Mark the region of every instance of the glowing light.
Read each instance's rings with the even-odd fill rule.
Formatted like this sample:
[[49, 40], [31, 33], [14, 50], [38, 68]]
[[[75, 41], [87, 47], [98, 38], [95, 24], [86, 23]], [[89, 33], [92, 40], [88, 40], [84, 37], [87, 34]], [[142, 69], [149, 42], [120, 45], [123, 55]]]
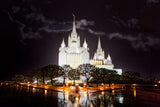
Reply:
[[160, 81], [157, 82], [160, 84]]
[[45, 96], [47, 96], [47, 90], [43, 90], [45, 91]]
[[37, 83], [37, 80], [35, 80], [34, 83]]
[[[73, 84], [74, 82], [74, 80], [67, 80], [66, 83], [68, 83]], [[82, 83], [82, 80], [75, 80], [75, 83]]]
[[112, 91], [112, 95], [115, 95], [115, 91], [113, 89]]
[[67, 64], [71, 66], [71, 67], [75, 69], [76, 68], [81, 64], [81, 56], [67, 56]]
[[69, 91], [66, 91], [66, 96], [68, 101], [69, 95]]
[[76, 100], [77, 102], [79, 99], [77, 95]]
[[136, 97], [136, 90], [135, 86], [133, 91], [134, 97]]
[[68, 87], [68, 83], [66, 83], [66, 87]]
[[102, 93], [103, 96], [105, 94], [103, 90]]
[[46, 86], [45, 85], [45, 89], [48, 89], [50, 87]]
[[135, 86], [136, 86], [136, 84], [132, 84]]
[[8, 85], [8, 83], [5, 84]]
[[157, 87], [158, 85], [157, 84], [153, 85]]
[[124, 97], [123, 99], [123, 97], [119, 97], [119, 103], [123, 104]]
[[71, 89], [74, 89], [73, 85], [72, 87], [71, 85]]
[[31, 82], [26, 82], [29, 84]]
[[35, 92], [35, 88], [33, 88], [33, 94]]
[[84, 83], [83, 87], [86, 88], [86, 83]]
[[85, 90], [84, 92], [84, 96], [86, 99], [87, 95], [87, 92]]

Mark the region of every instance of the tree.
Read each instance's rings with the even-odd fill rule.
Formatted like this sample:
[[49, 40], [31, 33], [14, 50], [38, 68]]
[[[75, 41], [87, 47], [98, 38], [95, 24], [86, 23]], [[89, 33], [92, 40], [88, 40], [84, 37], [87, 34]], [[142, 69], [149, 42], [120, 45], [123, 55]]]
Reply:
[[134, 83], [138, 81], [140, 77], [140, 74], [137, 72], [126, 71], [122, 73], [122, 81], [129, 83]]
[[101, 77], [100, 70], [100, 68], [96, 68], [92, 70], [91, 71], [91, 75], [96, 82], [97, 83], [97, 87], [98, 87], [98, 83]]
[[78, 69], [71, 69], [70, 71], [69, 69], [68, 75], [69, 79], [70, 79], [74, 80], [74, 84], [75, 86], [75, 81], [76, 77], [80, 76], [80, 73]]
[[148, 76], [143, 79], [144, 82], [147, 83], [151, 84], [155, 83], [156, 77], [152, 75], [150, 76]]
[[60, 76], [59, 72], [60, 68], [60, 66], [56, 65], [48, 64], [50, 65], [48, 65], [45, 67], [47, 74], [48, 77], [50, 77], [52, 86], [53, 86], [53, 78]]
[[105, 73], [106, 72], [105, 80], [106, 78], [105, 82], [109, 84], [110, 87], [110, 84], [116, 80], [119, 80], [120, 77], [115, 70], [110, 70], [106, 69]]
[[33, 77], [37, 80], [37, 87], [38, 85], [38, 81], [41, 77], [41, 68], [36, 68], [38, 69], [34, 69], [32, 73]]
[[80, 71], [81, 75], [85, 77], [86, 78], [86, 82], [88, 86], [88, 82], [91, 78], [92, 76], [91, 73], [92, 73], [91, 70], [92, 72], [95, 68], [95, 66], [88, 64], [84, 64], [80, 65], [79, 69], [80, 67]]
[[102, 78], [103, 83], [105, 83], [105, 79], [108, 72], [107, 73], [107, 69], [103, 68], [98, 69], [100, 70], [99, 74], [100, 73], [101, 80]]
[[60, 74], [63, 78], [63, 84], [65, 84], [65, 80], [68, 76], [68, 72], [72, 69], [71, 68], [69, 65], [65, 65], [63, 66], [62, 66], [60, 70]]
[[24, 80], [24, 76], [20, 74], [16, 74], [18, 75], [14, 75], [12, 78], [12, 80], [17, 81], [15, 82], [22, 81]]
[[47, 76], [47, 68], [46, 67], [42, 67], [41, 70], [41, 75], [43, 83], [44, 85], [45, 83], [45, 79]]

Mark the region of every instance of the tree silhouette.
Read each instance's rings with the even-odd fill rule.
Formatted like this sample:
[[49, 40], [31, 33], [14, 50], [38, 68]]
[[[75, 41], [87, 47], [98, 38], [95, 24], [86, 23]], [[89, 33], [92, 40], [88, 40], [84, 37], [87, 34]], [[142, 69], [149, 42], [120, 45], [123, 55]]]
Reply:
[[59, 72], [60, 68], [60, 66], [56, 65], [48, 64], [50, 65], [45, 66], [45, 69], [48, 77], [50, 77], [51, 83], [53, 87], [53, 78], [60, 76]]
[[92, 75], [91, 75], [93, 70], [95, 69], [95, 66], [88, 64], [83, 64], [79, 66], [81, 75], [85, 77], [86, 78], [86, 82], [88, 86], [88, 81], [91, 79]]

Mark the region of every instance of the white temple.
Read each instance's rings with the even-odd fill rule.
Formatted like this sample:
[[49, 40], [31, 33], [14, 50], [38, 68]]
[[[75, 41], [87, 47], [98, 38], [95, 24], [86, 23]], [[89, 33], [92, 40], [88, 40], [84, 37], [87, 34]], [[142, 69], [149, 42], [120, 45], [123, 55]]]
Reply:
[[84, 40], [83, 47], [80, 46], [80, 36], [77, 35], [75, 21], [75, 16], [74, 19], [73, 24], [73, 28], [71, 34], [70, 36], [69, 34], [68, 41], [68, 46], [65, 45], [64, 38], [61, 44], [61, 47], [59, 49], [59, 65], [61, 66], [65, 65], [69, 65], [74, 69], [75, 69], [81, 64], [85, 64], [89, 63], [89, 54], [86, 40]]
[[109, 53], [106, 60], [105, 57], [105, 52], [102, 50], [101, 45], [100, 37], [99, 36], [98, 43], [98, 44], [96, 52], [94, 55], [93, 59], [90, 60], [90, 64], [93, 65], [94, 65], [99, 68], [105, 68], [110, 70], [114, 70], [118, 72], [117, 73], [121, 75], [122, 73], [122, 69], [114, 69], [114, 64], [113, 66], [112, 61], [110, 56]]
[[[112, 62], [111, 58], [109, 54], [108, 55], [107, 59], [105, 59], [105, 52], [102, 50], [101, 45], [100, 37], [99, 36], [98, 42], [98, 46], [95, 54], [94, 55], [93, 59], [89, 60], [89, 51], [88, 53], [89, 47], [88, 49], [87, 43], [85, 39], [84, 40], [83, 46], [81, 48], [80, 41], [80, 37], [81, 36], [77, 35], [75, 21], [75, 17], [74, 15], [73, 28], [71, 33], [68, 37], [68, 46], [65, 45], [64, 38], [62, 41], [61, 45], [59, 49], [59, 62], [58, 62], [60, 66], [66, 65], [70, 65], [73, 69], [76, 69], [79, 65], [84, 64], [88, 64], [95, 65], [96, 67], [109, 69], [112, 70], [116, 70], [118, 74], [120, 74], [121, 76], [122, 70], [123, 69], [114, 69], [114, 64], [113, 66]], [[85, 80], [83, 76], [80, 76], [80, 80], [82, 80], [82, 82]], [[58, 81], [61, 82], [62, 82], [62, 78], [58, 78]], [[66, 80], [68, 80], [67, 78]]]

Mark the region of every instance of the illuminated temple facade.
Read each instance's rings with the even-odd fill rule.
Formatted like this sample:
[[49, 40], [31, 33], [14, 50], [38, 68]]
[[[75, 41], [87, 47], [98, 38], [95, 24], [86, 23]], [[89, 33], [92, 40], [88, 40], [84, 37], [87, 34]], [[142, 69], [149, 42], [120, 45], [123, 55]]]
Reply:
[[86, 40], [85, 39], [82, 48], [80, 45], [80, 37], [81, 36], [77, 35], [75, 22], [75, 17], [73, 23], [73, 28], [71, 33], [68, 37], [68, 46], [65, 45], [64, 38], [61, 44], [61, 47], [59, 49], [59, 65], [61, 66], [65, 65], [69, 65], [74, 69], [76, 69], [80, 64], [84, 64], [89, 63], [89, 54]]
[[[63, 38], [61, 45], [59, 49], [59, 57], [58, 62], [60, 66], [66, 65], [70, 65], [71, 68], [76, 69], [79, 65], [84, 64], [89, 64], [94, 65], [99, 68], [104, 68], [112, 70], [116, 70], [118, 74], [120, 74], [121, 76], [122, 70], [123, 69], [114, 69], [114, 64], [113, 66], [111, 58], [109, 54], [108, 55], [107, 59], [105, 59], [105, 52], [102, 50], [100, 38], [99, 36], [98, 43], [98, 44], [96, 52], [91, 60], [89, 58], [89, 53], [88, 51], [89, 49], [87, 45], [86, 39], [84, 39], [83, 45], [81, 48], [80, 41], [80, 36], [77, 34], [76, 29], [75, 21], [75, 17], [74, 16], [73, 26], [71, 34], [68, 37], [68, 45], [66, 45]], [[81, 82], [84, 82], [85, 78], [83, 76], [79, 76], [81, 77], [79, 78]], [[60, 82], [63, 82], [63, 78], [58, 78], [59, 83]], [[70, 81], [68, 78], [65, 80]], [[77, 81], [79, 81], [78, 79]]]
[[105, 68], [110, 70], [114, 70], [118, 72], [117, 73], [121, 75], [122, 73], [122, 69], [114, 69], [114, 65], [112, 63], [111, 57], [108, 53], [107, 60], [105, 57], [105, 53], [102, 49], [101, 45], [100, 36], [98, 39], [98, 44], [97, 49], [95, 53], [93, 58], [90, 60], [90, 64], [93, 65], [94, 65], [99, 68]]

